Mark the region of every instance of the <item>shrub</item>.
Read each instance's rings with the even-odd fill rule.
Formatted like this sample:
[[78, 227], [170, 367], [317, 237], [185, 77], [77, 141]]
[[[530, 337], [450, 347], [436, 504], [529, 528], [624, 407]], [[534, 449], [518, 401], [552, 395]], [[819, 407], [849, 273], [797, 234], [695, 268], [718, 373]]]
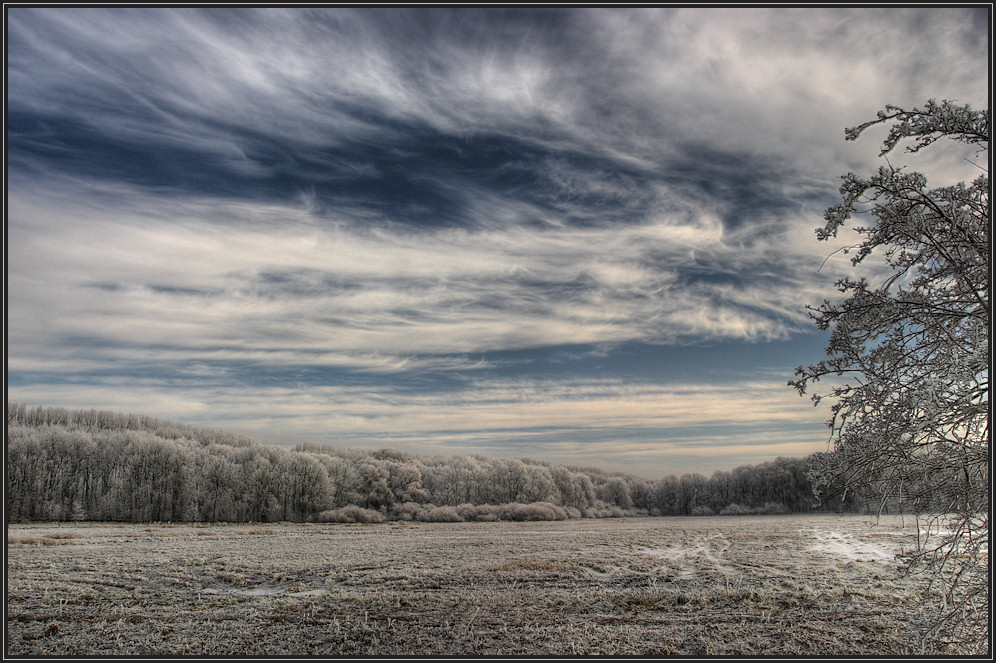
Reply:
[[363, 508], [355, 505], [351, 505], [339, 509], [322, 511], [317, 515], [316, 520], [320, 522], [359, 523], [379, 523], [384, 522], [385, 518], [380, 512]]
[[466, 521], [484, 521], [491, 522], [501, 520], [500, 508], [493, 505], [474, 505], [466, 503], [457, 506], [457, 513]]
[[432, 504], [424, 506], [414, 502], [403, 502], [392, 506], [390, 512], [390, 516], [393, 520], [410, 521], [418, 518], [423, 509], [432, 507]]
[[548, 502], [535, 502], [530, 504], [512, 503], [504, 505], [503, 514], [503, 519], [518, 521], [542, 521], [563, 520], [567, 520], [567, 513], [562, 509]]
[[456, 508], [451, 506], [441, 506], [428, 508], [418, 513], [416, 517], [419, 521], [428, 522], [462, 522], [464, 519], [458, 512]]
[[597, 508], [589, 509], [584, 512], [584, 517], [589, 518], [617, 518], [626, 516], [626, 512], [616, 506], [604, 506], [601, 508]]

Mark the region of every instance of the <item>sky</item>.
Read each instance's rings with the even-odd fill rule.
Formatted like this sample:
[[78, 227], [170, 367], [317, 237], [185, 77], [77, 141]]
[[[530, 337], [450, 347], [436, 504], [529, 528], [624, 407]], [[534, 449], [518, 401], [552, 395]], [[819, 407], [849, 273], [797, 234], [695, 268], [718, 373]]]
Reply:
[[[872, 119], [887, 104], [913, 108], [933, 98], [989, 107], [989, 7], [974, 8], [378, 8], [7, 8], [6, 354], [8, 402], [128, 412], [241, 433], [273, 444], [313, 443], [364, 449], [397, 448], [419, 454], [523, 457], [650, 477], [724, 469], [827, 449], [829, 411], [787, 386], [797, 366], [821, 360], [828, 336], [815, 328], [805, 308], [835, 296], [834, 282], [853, 270], [838, 248], [857, 240], [846, 232], [836, 245], [815, 239], [845, 173], [869, 174], [886, 163], [878, 154], [887, 128], [875, 127], [857, 142], [844, 142], [844, 129]], [[959, 150], [941, 146], [909, 162], [935, 185], [974, 179], [980, 166]]]

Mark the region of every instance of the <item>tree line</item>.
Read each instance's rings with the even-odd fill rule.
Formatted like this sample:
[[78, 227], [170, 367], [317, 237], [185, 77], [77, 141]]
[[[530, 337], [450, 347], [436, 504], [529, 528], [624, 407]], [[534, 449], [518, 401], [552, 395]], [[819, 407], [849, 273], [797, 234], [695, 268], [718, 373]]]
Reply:
[[779, 458], [773, 461], [714, 473], [710, 478], [695, 472], [656, 480], [526, 459], [473, 456], [417, 456], [391, 448], [375, 451], [336, 448], [328, 445], [299, 445], [293, 450], [225, 432], [182, 425], [148, 417], [89, 410], [30, 407], [7, 404], [6, 501], [7, 520], [70, 520], [214, 522], [432, 520], [527, 520], [638, 515], [679, 515], [807, 513], [815, 506], [809, 478], [810, 459]]

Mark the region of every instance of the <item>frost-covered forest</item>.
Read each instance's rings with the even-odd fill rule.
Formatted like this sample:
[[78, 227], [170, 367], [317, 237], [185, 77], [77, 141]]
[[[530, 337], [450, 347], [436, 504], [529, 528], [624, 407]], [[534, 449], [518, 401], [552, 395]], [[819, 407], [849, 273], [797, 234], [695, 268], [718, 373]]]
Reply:
[[316, 521], [375, 522], [386, 520], [458, 521], [487, 520], [550, 520], [647, 515], [697, 515], [808, 512], [815, 501], [807, 475], [810, 460], [786, 458], [711, 475], [687, 474], [650, 480], [588, 468], [561, 466], [535, 460], [473, 456], [438, 457], [418, 456], [396, 450], [369, 451], [302, 444], [294, 449], [263, 443], [230, 433], [181, 425], [143, 416], [7, 404], [6, 501], [8, 522], [32, 520], [62, 520], [228, 522]]

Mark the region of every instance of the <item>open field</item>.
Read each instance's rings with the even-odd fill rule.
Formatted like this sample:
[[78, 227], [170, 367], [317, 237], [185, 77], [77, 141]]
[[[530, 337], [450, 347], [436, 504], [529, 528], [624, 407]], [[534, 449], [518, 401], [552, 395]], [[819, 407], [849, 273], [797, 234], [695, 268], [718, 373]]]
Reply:
[[899, 654], [907, 645], [905, 610], [915, 604], [915, 587], [897, 575], [896, 553], [915, 539], [915, 528], [891, 518], [824, 516], [641, 518], [520, 523], [445, 523], [201, 525], [10, 525], [7, 529], [7, 655], [71, 654], [192, 655], [337, 654], [414, 655], [747, 654]]

